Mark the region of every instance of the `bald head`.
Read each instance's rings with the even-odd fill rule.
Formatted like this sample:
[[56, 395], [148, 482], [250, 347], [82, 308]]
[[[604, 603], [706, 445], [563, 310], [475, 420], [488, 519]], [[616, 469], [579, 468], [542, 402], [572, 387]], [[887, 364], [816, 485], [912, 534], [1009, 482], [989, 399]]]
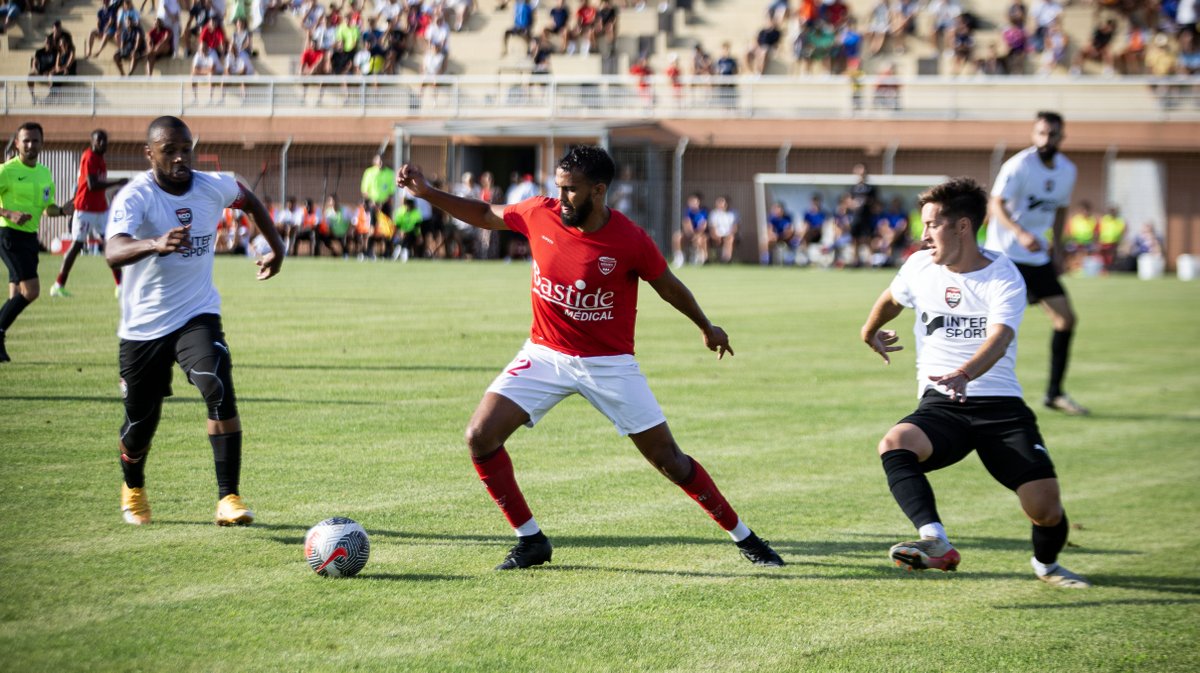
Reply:
[[148, 145], [153, 143], [156, 138], [163, 135], [170, 135], [181, 130], [190, 136], [190, 130], [184, 121], [174, 116], [162, 116], [152, 121], [148, 128], [146, 141]]

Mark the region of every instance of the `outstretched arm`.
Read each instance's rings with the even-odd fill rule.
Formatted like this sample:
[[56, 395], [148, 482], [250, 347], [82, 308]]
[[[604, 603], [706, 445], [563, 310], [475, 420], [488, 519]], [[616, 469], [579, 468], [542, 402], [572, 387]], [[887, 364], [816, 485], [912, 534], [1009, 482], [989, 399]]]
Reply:
[[419, 166], [405, 163], [397, 173], [397, 186], [405, 188], [415, 196], [426, 200], [433, 206], [444, 211], [455, 218], [479, 228], [493, 230], [508, 230], [503, 218], [503, 207], [493, 206], [481, 200], [461, 197], [437, 189], [430, 185]]
[[649, 283], [663, 299], [699, 327], [702, 333], [705, 345], [708, 349], [718, 353], [719, 360], [727, 351], [732, 357], [734, 353], [728, 342], [728, 338], [723, 329], [712, 324], [699, 306], [690, 290], [668, 269], [660, 276]]
[[134, 263], [153, 254], [164, 256], [180, 250], [190, 248], [190, 225], [173, 228], [158, 238], [138, 240], [127, 234], [116, 234], [109, 238], [105, 246], [106, 261], [111, 268], [117, 268]]
[[962, 402], [966, 402], [966, 388], [969, 381], [977, 378], [987, 372], [1004, 354], [1015, 335], [1012, 328], [1003, 324], [995, 324], [988, 327], [988, 337], [972, 357], [959, 368], [945, 375], [929, 376], [930, 380], [950, 390], [950, 398]]
[[883, 358], [886, 364], [890, 364], [889, 354], [903, 349], [903, 346], [893, 345], [900, 339], [894, 330], [883, 330], [882, 327], [900, 315], [904, 307], [894, 300], [890, 288], [884, 290], [875, 303], [861, 331], [862, 340]]

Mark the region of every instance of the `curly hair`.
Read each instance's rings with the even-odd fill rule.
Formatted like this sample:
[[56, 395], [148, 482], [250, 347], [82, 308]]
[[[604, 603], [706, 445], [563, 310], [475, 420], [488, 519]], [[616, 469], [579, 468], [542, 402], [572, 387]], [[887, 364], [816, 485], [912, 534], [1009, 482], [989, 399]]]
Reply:
[[558, 168], [566, 172], [579, 171], [591, 182], [610, 186], [616, 172], [615, 163], [607, 151], [597, 146], [580, 145], [571, 147], [557, 164]]

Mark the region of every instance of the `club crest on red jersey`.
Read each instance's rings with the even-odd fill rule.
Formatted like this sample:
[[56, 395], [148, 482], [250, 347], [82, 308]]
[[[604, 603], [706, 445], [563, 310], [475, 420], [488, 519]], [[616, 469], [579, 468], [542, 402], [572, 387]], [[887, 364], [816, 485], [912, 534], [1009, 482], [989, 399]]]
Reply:
[[191, 224], [193, 219], [192, 209], [185, 207], [176, 209], [175, 212], [178, 220], [182, 225], [186, 226]]
[[956, 287], [950, 287], [945, 290], [945, 301], [950, 308], [956, 308], [962, 300], [962, 293], [960, 289]]
[[605, 275], [608, 275], [616, 268], [617, 262], [616, 258], [606, 256], [601, 256], [598, 261], [600, 271]]

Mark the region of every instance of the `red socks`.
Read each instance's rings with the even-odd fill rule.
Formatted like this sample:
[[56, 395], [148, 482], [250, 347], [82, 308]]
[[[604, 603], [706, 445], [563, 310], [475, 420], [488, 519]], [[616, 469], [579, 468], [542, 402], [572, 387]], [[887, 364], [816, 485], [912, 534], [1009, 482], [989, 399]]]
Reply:
[[482, 460], [473, 458], [475, 468], [488, 493], [499, 507], [512, 528], [517, 529], [533, 518], [514, 476], [511, 459], [502, 445], [496, 452]]
[[739, 517], [727, 501], [700, 463], [692, 459], [693, 472], [689, 479], [678, 485], [685, 493], [699, 504], [722, 529], [729, 531], [735, 528], [739, 521]]

